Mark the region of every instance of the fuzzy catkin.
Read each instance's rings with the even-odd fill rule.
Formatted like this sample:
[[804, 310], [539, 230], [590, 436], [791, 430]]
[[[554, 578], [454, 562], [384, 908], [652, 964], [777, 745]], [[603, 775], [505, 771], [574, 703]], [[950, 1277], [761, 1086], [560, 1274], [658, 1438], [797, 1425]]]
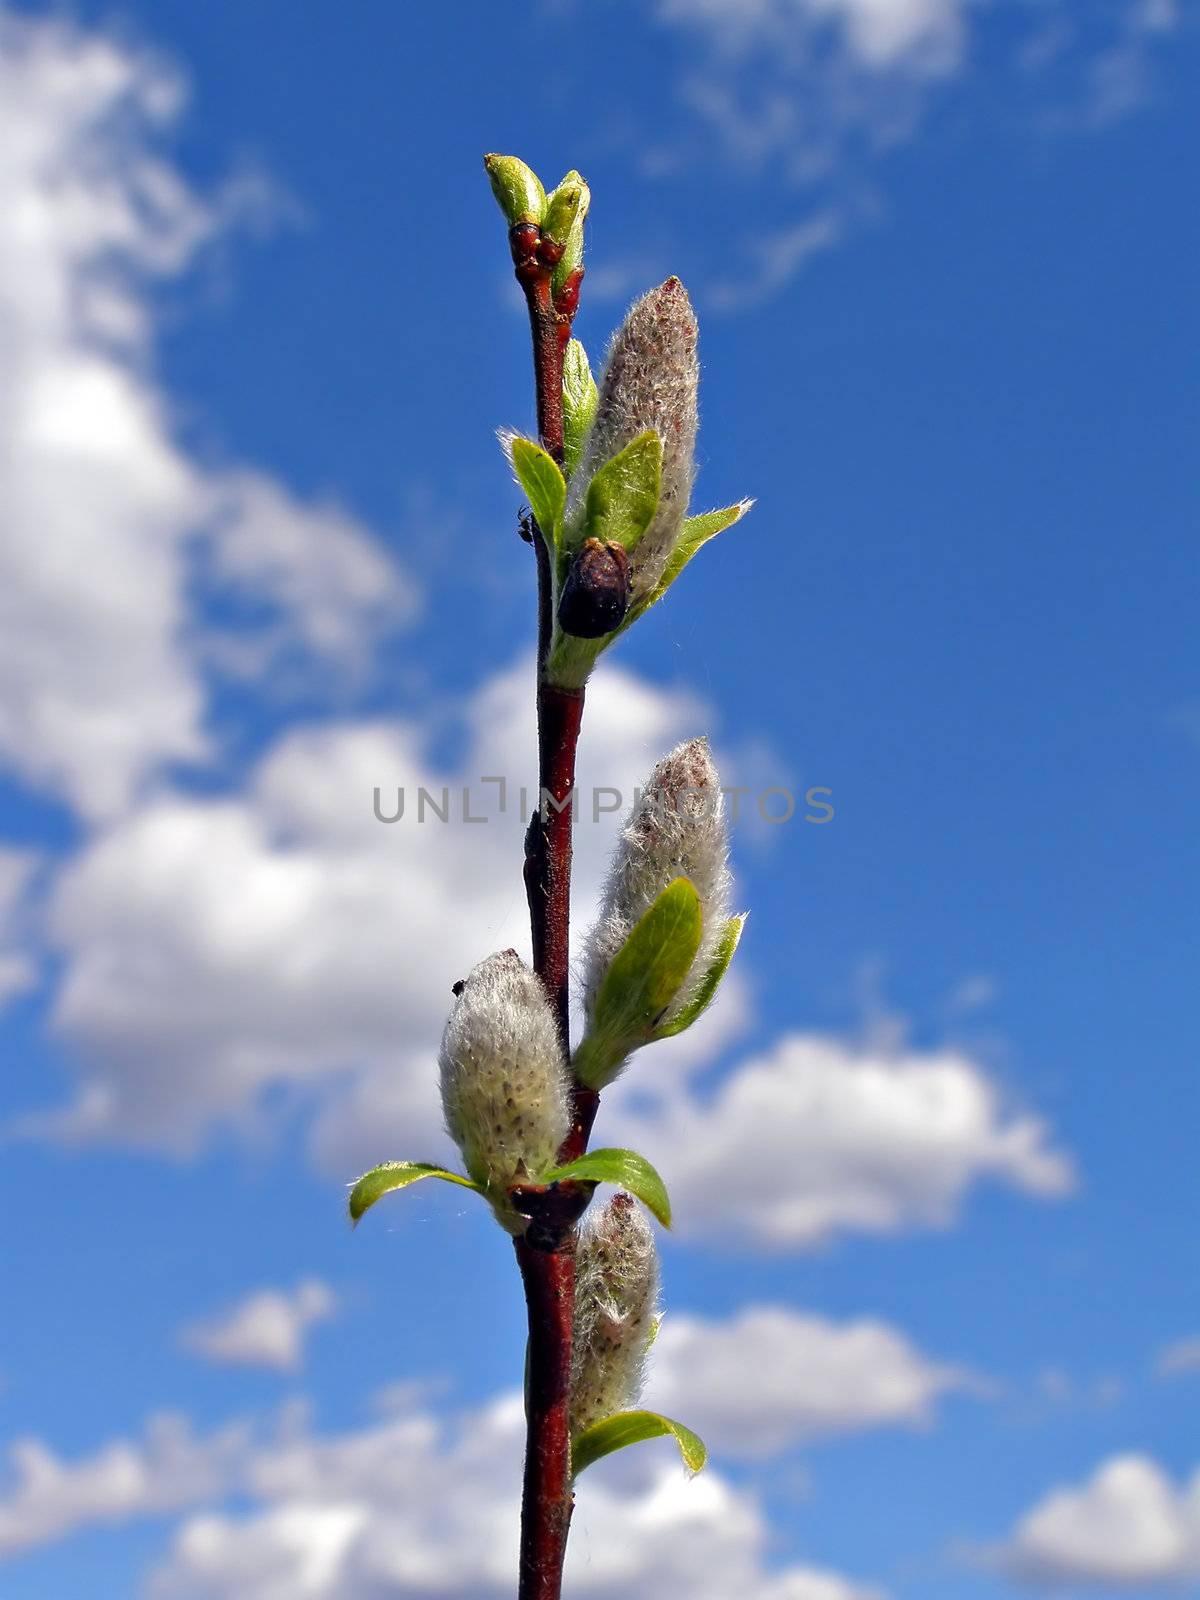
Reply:
[[689, 975], [667, 1011], [668, 1019], [686, 1006], [710, 964], [728, 918], [731, 878], [728, 866], [728, 831], [719, 776], [704, 737], [680, 744], [658, 763], [631, 811], [617, 845], [598, 922], [589, 935], [584, 960], [584, 999], [589, 1018], [608, 968], [636, 923], [670, 881], [681, 876], [690, 880], [699, 895], [703, 921], [701, 942]]
[[631, 602], [635, 604], [653, 592], [681, 530], [692, 488], [698, 415], [697, 323], [690, 300], [679, 278], [671, 278], [636, 301], [613, 337], [601, 380], [596, 414], [585, 444], [581, 468], [572, 476], [566, 514], [567, 528], [578, 528], [589, 483], [597, 470], [640, 434], [650, 429], [660, 437], [663, 449], [660, 499], [654, 518], [631, 553]]
[[439, 1059], [441, 1094], [447, 1130], [462, 1152], [468, 1173], [487, 1188], [500, 1220], [515, 1233], [525, 1225], [505, 1203], [504, 1193], [515, 1181], [537, 1177], [552, 1166], [570, 1125], [569, 1087], [553, 1012], [539, 978], [510, 950], [492, 956], [477, 965], [463, 983], [444, 1030]]
[[647, 1354], [655, 1331], [659, 1289], [659, 1272], [654, 1238], [647, 1220], [630, 1195], [619, 1191], [605, 1206], [590, 1213], [581, 1228], [577, 1254], [569, 1426], [573, 1437], [594, 1423], [635, 1404], [641, 1390]]

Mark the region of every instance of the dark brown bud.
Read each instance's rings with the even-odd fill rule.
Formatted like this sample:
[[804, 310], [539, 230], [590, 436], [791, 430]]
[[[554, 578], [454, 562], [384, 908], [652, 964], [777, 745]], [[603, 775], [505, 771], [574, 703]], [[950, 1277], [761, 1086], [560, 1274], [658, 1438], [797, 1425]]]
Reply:
[[580, 638], [598, 638], [614, 631], [624, 619], [629, 605], [630, 589], [630, 572], [628, 556], [623, 547], [615, 543], [603, 543], [595, 538], [587, 538], [582, 545], [569, 570], [558, 607], [558, 622], [564, 632]]

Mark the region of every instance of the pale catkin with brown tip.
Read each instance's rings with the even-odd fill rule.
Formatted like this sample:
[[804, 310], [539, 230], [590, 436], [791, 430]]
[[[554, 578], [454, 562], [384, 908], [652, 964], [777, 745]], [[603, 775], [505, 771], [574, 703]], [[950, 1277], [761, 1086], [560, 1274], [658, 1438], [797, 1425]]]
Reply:
[[595, 417], [585, 443], [581, 465], [571, 478], [566, 513], [567, 538], [579, 538], [588, 485], [596, 471], [641, 433], [654, 431], [663, 447], [660, 496], [655, 516], [631, 553], [631, 603], [635, 605], [654, 590], [682, 528], [692, 488], [698, 417], [697, 323], [691, 303], [680, 279], [672, 277], [636, 301], [611, 341], [601, 381]]
[[654, 1236], [644, 1215], [631, 1196], [619, 1191], [606, 1205], [590, 1213], [581, 1228], [577, 1252], [571, 1376], [570, 1427], [573, 1438], [594, 1423], [636, 1404], [643, 1382], [647, 1355], [657, 1326], [659, 1271]]
[[607, 883], [599, 919], [589, 935], [584, 958], [584, 1000], [589, 1019], [594, 1015], [595, 1000], [611, 964], [633, 927], [667, 885], [676, 877], [687, 877], [698, 893], [702, 915], [702, 938], [692, 968], [667, 1012], [668, 1019], [682, 1010], [697, 989], [714, 956], [728, 917], [732, 881], [728, 865], [728, 826], [719, 775], [704, 737], [681, 743], [657, 764], [631, 811], [619, 839]]
[[441, 1096], [447, 1129], [461, 1151], [469, 1175], [486, 1188], [501, 1223], [513, 1233], [522, 1231], [526, 1222], [510, 1208], [504, 1195], [512, 1183], [537, 1177], [551, 1167], [570, 1126], [570, 1092], [555, 1017], [540, 980], [511, 949], [492, 956], [477, 965], [463, 983], [444, 1030], [439, 1059]]

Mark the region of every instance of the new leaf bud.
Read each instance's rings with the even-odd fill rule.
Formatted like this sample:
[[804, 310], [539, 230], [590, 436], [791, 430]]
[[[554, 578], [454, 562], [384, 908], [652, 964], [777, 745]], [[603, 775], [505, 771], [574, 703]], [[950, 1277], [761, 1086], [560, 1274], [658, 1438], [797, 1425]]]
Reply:
[[701, 942], [688, 977], [668, 1009], [665, 1021], [683, 1009], [696, 990], [710, 964], [725, 927], [732, 883], [728, 865], [728, 830], [719, 776], [704, 737], [680, 744], [658, 763], [631, 811], [616, 848], [598, 922], [590, 934], [584, 958], [585, 1005], [590, 1019], [599, 990], [610, 965], [634, 926], [670, 881], [685, 876], [699, 895], [703, 921]]
[[552, 1166], [570, 1126], [570, 1096], [555, 1017], [540, 980], [511, 949], [489, 957], [475, 967], [459, 989], [443, 1035], [439, 1059], [441, 1094], [447, 1130], [461, 1150], [468, 1174], [486, 1189], [500, 1222], [512, 1233], [522, 1232], [526, 1223], [507, 1202], [507, 1191], [514, 1183], [536, 1179]]
[[[552, 282], [552, 293], [556, 302], [563, 296], [571, 279], [580, 277], [584, 251], [584, 237], [585, 223], [590, 205], [590, 191], [577, 172], [570, 172], [562, 182], [575, 181], [582, 187], [582, 199], [572, 226], [565, 240], [563, 254], [553, 271]], [[578, 297], [578, 282], [575, 283], [574, 298]], [[569, 308], [569, 314], [573, 316], [575, 307], [573, 303]]]
[[635, 605], [653, 591], [680, 533], [692, 487], [698, 415], [697, 325], [693, 309], [681, 281], [673, 277], [635, 302], [612, 340], [601, 381], [596, 415], [585, 446], [581, 469], [574, 475], [567, 510], [568, 527], [582, 516], [587, 487], [596, 471], [638, 435], [649, 430], [659, 435], [663, 448], [661, 491], [655, 516], [631, 553], [631, 603]]
[[579, 228], [579, 255], [582, 255], [582, 227], [590, 202], [590, 191], [578, 172], [572, 171], [566, 175], [546, 199], [542, 225], [543, 234], [565, 249], [574, 231]]
[[589, 1426], [635, 1404], [642, 1386], [647, 1354], [655, 1332], [659, 1289], [659, 1270], [653, 1234], [647, 1220], [630, 1195], [619, 1191], [605, 1206], [591, 1211], [581, 1227], [577, 1254], [570, 1407], [570, 1427], [573, 1438]]
[[542, 184], [535, 173], [517, 157], [491, 153], [484, 156], [484, 163], [494, 195], [511, 228], [520, 224], [530, 224], [541, 227], [546, 205], [546, 198]]

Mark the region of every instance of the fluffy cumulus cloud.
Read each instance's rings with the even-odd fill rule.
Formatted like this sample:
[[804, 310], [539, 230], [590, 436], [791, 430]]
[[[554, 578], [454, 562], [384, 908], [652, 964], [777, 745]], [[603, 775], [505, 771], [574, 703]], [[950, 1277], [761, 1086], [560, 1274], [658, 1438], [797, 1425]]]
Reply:
[[312, 1328], [331, 1317], [337, 1308], [337, 1298], [327, 1285], [314, 1279], [300, 1282], [293, 1291], [262, 1288], [215, 1315], [187, 1326], [180, 1335], [184, 1347], [203, 1358], [216, 1363], [271, 1368], [281, 1372], [295, 1372], [302, 1366], [306, 1336]]
[[758, 1457], [823, 1438], [884, 1426], [928, 1426], [933, 1420], [937, 1401], [948, 1392], [979, 1386], [962, 1368], [926, 1358], [901, 1332], [878, 1320], [841, 1323], [779, 1307], [751, 1306], [724, 1323], [668, 1314], [656, 1343], [648, 1402], [665, 1413], [686, 1416], [717, 1452]]
[[206, 1436], [197, 1435], [185, 1418], [165, 1414], [152, 1419], [140, 1438], [115, 1440], [91, 1454], [70, 1462], [56, 1455], [44, 1442], [30, 1437], [8, 1446], [4, 1487], [0, 1499], [0, 1559], [61, 1540], [83, 1527], [120, 1525], [131, 1520], [162, 1517], [224, 1494], [239, 1472], [250, 1446], [251, 1430], [239, 1423]]
[[[532, 747], [527, 663], [521, 662], [482, 687], [467, 716], [465, 756], [452, 772], [433, 763], [421, 724], [336, 724], [283, 736], [238, 796], [199, 800], [164, 794], [98, 834], [60, 879], [49, 920], [53, 945], [64, 966], [54, 1023], [79, 1066], [75, 1101], [26, 1125], [65, 1138], [193, 1149], [216, 1127], [253, 1125], [266, 1097], [305, 1097], [316, 1107], [313, 1138], [320, 1165], [342, 1172], [392, 1153], [446, 1155], [432, 1063], [453, 980], [493, 949], [528, 944], [518, 875], [522, 771], [513, 772], [511, 752]], [[687, 1226], [776, 1248], [809, 1248], [844, 1230], [884, 1231], [950, 1222], [970, 1187], [989, 1178], [1041, 1197], [1068, 1189], [1071, 1169], [1038, 1117], [1008, 1104], [982, 1067], [961, 1053], [856, 1049], [835, 1038], [796, 1035], [737, 1067], [711, 1092], [695, 1088], [695, 1069], [741, 1013], [737, 987], [693, 1036], [658, 1048], [655, 1075], [631, 1074], [610, 1097], [610, 1133], [662, 1165]], [[630, 796], [658, 751], [705, 725], [703, 709], [613, 668], [594, 685], [581, 795], [599, 794], [598, 822], [585, 797], [579, 825], [577, 927], [586, 929], [617, 818], [605, 808]], [[714, 1206], [708, 1175], [716, 1169], [740, 1174]], [[463, 824], [463, 805], [488, 823]], [[450, 805], [450, 824], [432, 808]]]
[[[236, 1426], [201, 1439], [177, 1421], [158, 1421], [139, 1439], [118, 1441], [74, 1462], [62, 1461], [40, 1444], [27, 1443], [12, 1455], [12, 1486], [0, 1503], [0, 1555], [46, 1543], [85, 1527], [186, 1513], [148, 1586], [156, 1600], [277, 1600], [301, 1594], [309, 1600], [443, 1595], [449, 1600], [509, 1595], [516, 1556], [516, 1496], [523, 1436], [522, 1401], [512, 1394], [448, 1423], [408, 1398], [362, 1428], [337, 1435], [318, 1433], [302, 1409], [289, 1409], [270, 1428]], [[599, 1465], [581, 1484], [569, 1563], [571, 1592], [603, 1599], [644, 1600], [669, 1592], [686, 1592], [701, 1600], [724, 1600], [732, 1592], [751, 1600], [879, 1600], [880, 1592], [819, 1569], [769, 1563], [767, 1530], [756, 1501], [712, 1471], [689, 1481], [664, 1442]]]
[[[706, 1094], [684, 1084], [672, 1087], [652, 1109], [629, 1109], [614, 1095], [621, 1140], [644, 1150], [663, 1167], [684, 1228], [746, 1240], [766, 1248], [812, 1248], [847, 1230], [885, 1233], [912, 1226], [944, 1226], [953, 1220], [967, 1191], [980, 1181], [993, 1180], [1041, 1198], [1069, 1192], [1072, 1182], [1071, 1162], [1054, 1144], [1042, 1119], [1009, 1103], [979, 1064], [955, 1050], [923, 1051], [880, 1046], [865, 1051], [829, 1036], [794, 1034], [782, 1038], [769, 1053], [744, 1063]], [[732, 1175], [714, 1188], [712, 1172]]]
[[1177, 1485], [1157, 1463], [1143, 1455], [1128, 1455], [1108, 1459], [1082, 1487], [1055, 1489], [1020, 1521], [1006, 1545], [995, 1554], [1000, 1564], [1017, 1577], [1032, 1584], [1073, 1589], [1087, 1585], [1144, 1594], [1149, 1589], [1174, 1589], [1200, 1580], [1200, 1470], [1186, 1483]]
[[239, 214], [264, 205], [264, 186], [240, 182], [209, 198], [196, 195], [157, 150], [158, 133], [181, 109], [181, 83], [158, 60], [61, 21], [25, 20], [0, 12], [0, 462], [0, 759], [33, 784], [64, 797], [87, 816], [110, 816], [127, 804], [145, 778], [172, 760], [201, 761], [209, 753], [201, 665], [216, 645], [188, 609], [189, 586], [200, 580], [240, 597], [251, 591], [273, 621], [275, 642], [302, 654], [334, 651], [411, 611], [411, 589], [352, 518], [334, 507], [307, 507], [262, 472], [200, 466], [173, 438], [169, 406], [154, 379], [149, 285], [179, 276]]

